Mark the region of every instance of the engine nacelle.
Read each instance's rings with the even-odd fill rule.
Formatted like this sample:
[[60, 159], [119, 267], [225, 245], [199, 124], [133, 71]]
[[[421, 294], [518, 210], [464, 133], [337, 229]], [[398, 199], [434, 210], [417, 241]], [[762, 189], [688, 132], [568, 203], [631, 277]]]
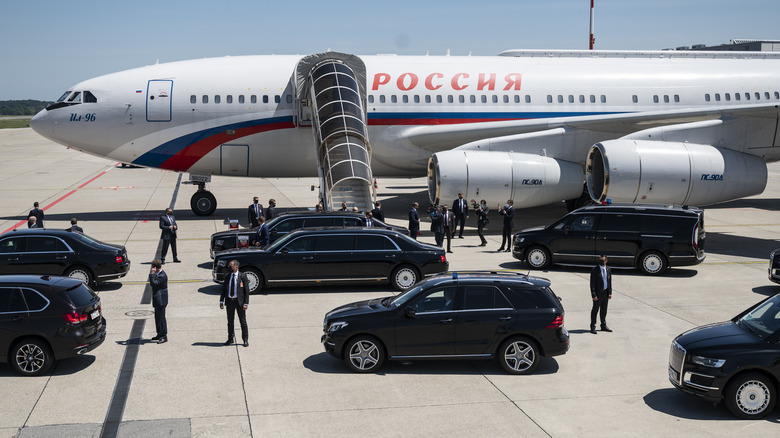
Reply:
[[452, 202], [461, 191], [465, 199], [486, 200], [489, 206], [499, 204], [503, 205], [508, 199], [512, 199], [516, 208], [531, 207], [579, 197], [583, 189], [584, 173], [581, 165], [574, 163], [536, 155], [520, 153], [464, 150], [452, 150], [433, 154], [429, 161], [428, 172], [428, 187], [430, 200], [433, 204]]
[[707, 205], [762, 193], [767, 183], [767, 166], [761, 158], [727, 149], [718, 148], [708, 145], [674, 142], [618, 139], [594, 144], [588, 154], [586, 169], [588, 190], [593, 200], [600, 202], [609, 198], [614, 202], [671, 204], [676, 205]]

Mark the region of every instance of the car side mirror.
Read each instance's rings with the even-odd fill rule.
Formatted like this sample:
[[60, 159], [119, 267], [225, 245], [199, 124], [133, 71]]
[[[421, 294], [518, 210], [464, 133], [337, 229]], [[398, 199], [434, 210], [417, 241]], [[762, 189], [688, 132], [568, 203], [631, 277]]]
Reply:
[[415, 319], [416, 317], [416, 313], [414, 309], [410, 306], [405, 308], [405, 312], [404, 312], [406, 317], [411, 319]]
[[564, 234], [569, 234], [570, 230], [570, 226], [567, 225], [563, 227]]
[[281, 251], [281, 253], [286, 255], [287, 254], [289, 253], [289, 249], [287, 248], [283, 248]]

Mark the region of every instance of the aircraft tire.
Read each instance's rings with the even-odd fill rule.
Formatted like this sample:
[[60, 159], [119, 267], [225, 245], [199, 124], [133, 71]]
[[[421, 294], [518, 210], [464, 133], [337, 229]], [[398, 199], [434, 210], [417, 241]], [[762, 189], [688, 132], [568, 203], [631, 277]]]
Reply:
[[191, 199], [191, 208], [194, 213], [199, 216], [209, 216], [213, 214], [217, 206], [217, 200], [211, 192], [203, 190], [204, 191], [198, 191], [194, 193]]

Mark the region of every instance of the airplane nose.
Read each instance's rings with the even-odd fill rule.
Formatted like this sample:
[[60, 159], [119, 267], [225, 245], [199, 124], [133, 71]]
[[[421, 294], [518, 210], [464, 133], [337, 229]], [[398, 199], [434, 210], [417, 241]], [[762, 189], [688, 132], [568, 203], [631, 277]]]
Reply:
[[53, 139], [54, 131], [54, 126], [55, 124], [48, 110], [43, 109], [34, 116], [30, 121], [30, 125], [33, 130], [40, 135], [49, 139]]

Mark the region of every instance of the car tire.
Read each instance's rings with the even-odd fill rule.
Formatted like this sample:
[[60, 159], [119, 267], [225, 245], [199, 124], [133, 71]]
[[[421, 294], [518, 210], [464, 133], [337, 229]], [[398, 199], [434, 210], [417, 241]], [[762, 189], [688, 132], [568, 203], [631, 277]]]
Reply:
[[528, 251], [526, 257], [526, 261], [529, 266], [535, 269], [545, 269], [549, 267], [551, 263], [551, 257], [549, 252], [546, 248], [536, 245], [538, 246], [532, 246]]
[[246, 276], [249, 281], [249, 293], [252, 294], [256, 293], [262, 290], [264, 285], [264, 278], [262, 274], [255, 268], [248, 267], [246, 268], [241, 268], [239, 271]]
[[535, 342], [525, 337], [513, 337], [503, 342], [498, 351], [497, 358], [504, 369], [507, 373], [521, 375], [530, 374], [535, 370], [539, 363], [540, 359], [539, 349]]
[[202, 190], [194, 193], [191, 198], [191, 209], [197, 216], [209, 216], [213, 214], [217, 207], [217, 203], [216, 199], [212, 193], [206, 190]]
[[351, 339], [347, 344], [345, 351], [345, 359], [348, 366], [353, 372], [366, 373], [373, 372], [380, 368], [384, 361], [385, 357], [384, 347], [378, 339], [372, 336], [362, 335]]
[[730, 412], [739, 418], [744, 419], [756, 420], [764, 417], [773, 411], [776, 401], [777, 394], [775, 386], [772, 380], [762, 373], [750, 372], [735, 377], [726, 385], [725, 396], [725, 403]]
[[647, 251], [640, 256], [638, 264], [638, 268], [644, 273], [648, 275], [658, 275], [664, 272], [667, 268], [667, 264], [665, 256], [661, 253], [657, 251]]
[[25, 376], [36, 376], [44, 374], [50, 369], [54, 362], [54, 358], [51, 350], [47, 343], [40, 339], [36, 338], [24, 338], [15, 344], [11, 351], [10, 361], [15, 371], [19, 374]]
[[81, 265], [69, 267], [65, 272], [64, 275], [73, 278], [78, 279], [85, 283], [86, 285], [90, 286], [94, 285], [94, 277], [90, 269], [85, 266]]
[[397, 267], [393, 270], [390, 276], [390, 282], [393, 288], [399, 291], [404, 291], [414, 286], [419, 280], [419, 276], [418, 272], [414, 266], [406, 264]]

